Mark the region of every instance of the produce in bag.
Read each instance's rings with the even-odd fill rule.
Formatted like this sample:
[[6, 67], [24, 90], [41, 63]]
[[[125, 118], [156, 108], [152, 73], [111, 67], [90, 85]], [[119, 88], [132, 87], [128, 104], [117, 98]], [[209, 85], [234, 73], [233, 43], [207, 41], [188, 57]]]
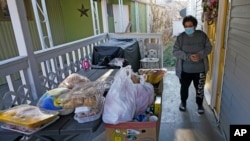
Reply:
[[77, 84], [69, 93], [70, 93], [63, 101], [63, 108], [67, 109], [68, 108], [74, 108], [80, 106], [88, 106], [92, 107], [97, 106], [98, 102], [100, 101], [104, 91], [103, 83], [99, 81], [95, 81], [93, 82], [86, 82]]

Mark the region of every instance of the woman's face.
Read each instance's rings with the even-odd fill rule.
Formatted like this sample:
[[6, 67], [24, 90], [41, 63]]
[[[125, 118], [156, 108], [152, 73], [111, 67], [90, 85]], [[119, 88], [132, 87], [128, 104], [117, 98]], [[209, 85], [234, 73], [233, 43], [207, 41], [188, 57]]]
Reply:
[[195, 28], [193, 22], [189, 21], [188, 21], [184, 23], [184, 28], [191, 28], [191, 27]]
[[188, 36], [192, 36], [195, 31], [195, 27], [196, 28], [193, 23], [194, 22], [188, 21], [187, 20], [184, 24], [185, 32]]

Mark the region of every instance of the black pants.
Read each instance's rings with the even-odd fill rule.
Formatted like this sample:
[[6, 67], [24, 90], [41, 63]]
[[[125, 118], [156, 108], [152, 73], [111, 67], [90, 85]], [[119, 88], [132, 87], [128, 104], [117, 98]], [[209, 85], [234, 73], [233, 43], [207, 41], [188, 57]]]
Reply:
[[204, 72], [200, 73], [188, 73], [182, 72], [180, 81], [181, 87], [180, 92], [181, 100], [184, 105], [186, 105], [186, 100], [188, 99], [189, 87], [192, 81], [193, 81], [194, 86], [196, 90], [196, 101], [197, 105], [202, 105], [204, 96], [204, 87], [206, 79], [206, 76]]

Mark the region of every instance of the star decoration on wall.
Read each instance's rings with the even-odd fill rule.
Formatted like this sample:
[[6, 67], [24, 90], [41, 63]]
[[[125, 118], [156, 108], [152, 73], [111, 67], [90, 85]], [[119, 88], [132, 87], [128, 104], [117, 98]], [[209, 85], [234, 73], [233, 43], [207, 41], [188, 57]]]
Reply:
[[76, 9], [81, 13], [80, 17], [82, 17], [84, 14], [87, 18], [88, 16], [87, 11], [88, 13], [89, 9], [85, 9], [83, 3], [81, 9]]

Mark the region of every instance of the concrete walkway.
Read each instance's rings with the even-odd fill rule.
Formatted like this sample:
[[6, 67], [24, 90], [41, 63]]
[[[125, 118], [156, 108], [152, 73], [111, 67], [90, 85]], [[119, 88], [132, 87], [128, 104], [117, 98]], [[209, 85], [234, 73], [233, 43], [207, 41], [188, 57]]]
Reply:
[[189, 90], [189, 97], [187, 103], [187, 112], [179, 112], [180, 97], [179, 93], [180, 87], [179, 80], [176, 76], [174, 71], [169, 71], [164, 80], [164, 84], [163, 101], [162, 105], [163, 105], [162, 117], [160, 135], [159, 141], [225, 141], [217, 126], [215, 118], [212, 111], [204, 99], [203, 104], [206, 112], [202, 115], [197, 114], [197, 106], [195, 102], [195, 90], [192, 84]]

